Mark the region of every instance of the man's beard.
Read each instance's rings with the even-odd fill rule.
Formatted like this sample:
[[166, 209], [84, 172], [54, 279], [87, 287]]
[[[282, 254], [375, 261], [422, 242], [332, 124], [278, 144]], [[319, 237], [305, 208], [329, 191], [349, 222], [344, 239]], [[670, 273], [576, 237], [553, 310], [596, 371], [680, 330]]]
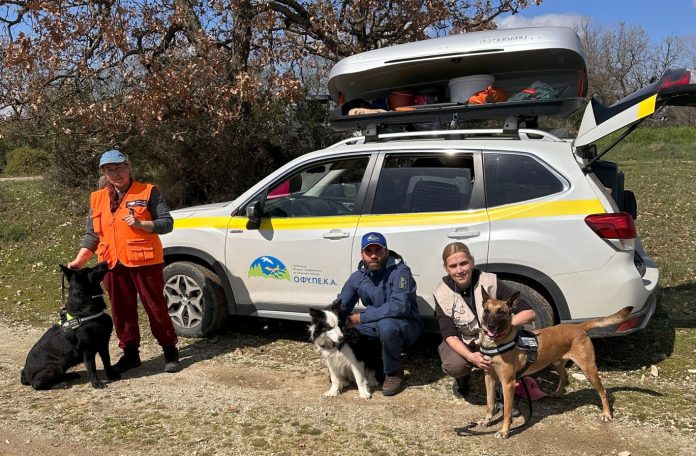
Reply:
[[376, 262], [374, 263], [367, 263], [367, 266], [370, 271], [374, 272], [378, 271], [382, 268], [383, 264], [382, 262]]

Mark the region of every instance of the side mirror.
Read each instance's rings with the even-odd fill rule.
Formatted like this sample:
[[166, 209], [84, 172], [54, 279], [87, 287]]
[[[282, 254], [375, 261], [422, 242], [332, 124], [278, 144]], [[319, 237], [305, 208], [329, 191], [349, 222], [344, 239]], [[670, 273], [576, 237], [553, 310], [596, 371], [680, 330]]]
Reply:
[[256, 201], [249, 204], [246, 208], [246, 215], [248, 218], [247, 229], [259, 229], [261, 222], [261, 215], [260, 202]]

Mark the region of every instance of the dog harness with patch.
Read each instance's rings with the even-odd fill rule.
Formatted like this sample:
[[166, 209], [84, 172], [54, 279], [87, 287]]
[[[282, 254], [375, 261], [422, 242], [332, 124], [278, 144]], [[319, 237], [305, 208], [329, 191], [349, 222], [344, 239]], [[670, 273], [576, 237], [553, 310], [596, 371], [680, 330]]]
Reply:
[[532, 332], [523, 329], [519, 329], [515, 338], [509, 342], [494, 348], [487, 349], [483, 347], [480, 348], [480, 353], [487, 356], [491, 357], [499, 355], [511, 350], [516, 347], [527, 352], [527, 360], [525, 366], [518, 372], [518, 376], [525, 372], [537, 359], [538, 345], [537, 335]]
[[60, 314], [60, 319], [59, 324], [62, 329], [66, 330], [70, 329], [74, 330], [78, 328], [83, 323], [95, 319], [99, 317], [106, 312], [102, 311], [96, 314], [85, 317], [77, 317], [72, 315], [65, 309], [61, 309]]

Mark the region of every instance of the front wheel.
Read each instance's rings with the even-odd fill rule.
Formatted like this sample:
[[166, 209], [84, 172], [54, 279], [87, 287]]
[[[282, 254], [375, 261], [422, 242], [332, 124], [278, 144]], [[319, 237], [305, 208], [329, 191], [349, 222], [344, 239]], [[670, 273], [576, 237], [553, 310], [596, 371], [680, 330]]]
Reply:
[[514, 290], [520, 291], [521, 295], [530, 305], [536, 314], [536, 318], [532, 324], [532, 326], [536, 329], [552, 326], [555, 324], [554, 312], [552, 307], [546, 299], [536, 290], [522, 283], [511, 280], [501, 280], [507, 285]]
[[191, 262], [179, 261], [167, 265], [164, 270], [165, 285], [164, 292], [167, 300], [169, 314], [177, 334], [184, 337], [208, 337], [224, 326], [228, 314], [224, 294], [220, 280], [214, 273], [202, 266]]

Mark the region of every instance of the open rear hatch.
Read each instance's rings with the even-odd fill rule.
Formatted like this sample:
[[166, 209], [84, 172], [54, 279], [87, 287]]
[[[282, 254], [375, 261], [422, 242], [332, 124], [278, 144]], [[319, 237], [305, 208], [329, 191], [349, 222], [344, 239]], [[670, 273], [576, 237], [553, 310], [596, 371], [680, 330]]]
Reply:
[[[696, 106], [696, 71], [689, 69], [668, 69], [660, 79], [624, 98], [607, 108], [594, 97], [587, 106], [574, 144], [577, 149], [586, 146], [624, 127], [636, 127], [643, 120], [654, 113], [659, 108], [665, 106]], [[628, 130], [622, 137], [632, 130]]]
[[[570, 29], [558, 27], [543, 27], [475, 32], [432, 39], [369, 51], [343, 59], [332, 68], [328, 84], [331, 97], [338, 105], [330, 117], [332, 128], [338, 131], [390, 126], [413, 126], [425, 128], [439, 128], [463, 121], [495, 118], [551, 116], [566, 117], [584, 106], [587, 89], [586, 61], [578, 35]], [[470, 97], [489, 87], [494, 91], [485, 93], [481, 104], [475, 104]]]

